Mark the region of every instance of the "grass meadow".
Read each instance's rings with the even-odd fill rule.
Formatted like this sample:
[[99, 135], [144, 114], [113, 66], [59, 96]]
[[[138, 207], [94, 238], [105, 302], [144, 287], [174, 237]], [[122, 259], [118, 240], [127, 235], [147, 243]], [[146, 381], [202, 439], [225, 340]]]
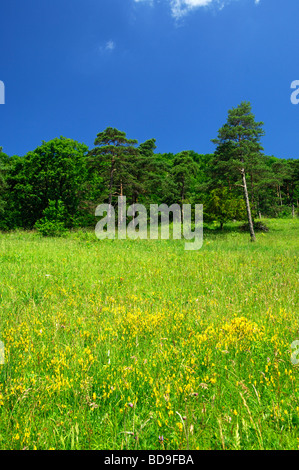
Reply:
[[0, 235], [0, 338], [5, 348], [5, 362], [0, 367], [0, 449], [147, 449], [151, 450], [236, 449], [299, 449], [299, 366], [291, 362], [291, 343], [299, 339], [298, 300], [298, 240], [299, 220], [267, 220], [271, 232], [257, 235], [257, 243], [251, 243], [249, 234], [238, 232], [236, 224], [230, 224], [223, 233], [211, 229], [205, 231], [203, 247], [198, 251], [184, 251], [184, 240], [98, 240], [93, 232], [74, 231], [64, 238], [43, 238], [36, 233], [19, 231]]

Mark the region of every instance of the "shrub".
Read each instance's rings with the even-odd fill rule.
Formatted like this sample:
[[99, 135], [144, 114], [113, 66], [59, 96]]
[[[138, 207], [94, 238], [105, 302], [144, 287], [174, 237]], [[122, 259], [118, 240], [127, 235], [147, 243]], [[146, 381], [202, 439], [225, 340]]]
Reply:
[[[259, 221], [253, 221], [254, 229], [256, 232], [269, 232], [269, 228], [263, 223]], [[239, 227], [241, 231], [245, 232], [249, 232], [249, 225], [247, 222]]]
[[43, 218], [36, 222], [35, 227], [38, 232], [43, 236], [52, 236], [56, 237], [65, 235], [67, 231], [65, 225], [65, 210], [62, 200], [56, 201], [50, 201], [48, 207], [44, 210], [43, 214]]

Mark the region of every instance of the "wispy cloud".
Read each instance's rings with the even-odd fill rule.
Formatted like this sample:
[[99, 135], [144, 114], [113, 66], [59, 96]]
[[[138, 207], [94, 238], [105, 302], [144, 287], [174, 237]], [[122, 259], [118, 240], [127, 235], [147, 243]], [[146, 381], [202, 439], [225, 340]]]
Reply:
[[[178, 19], [184, 16], [193, 10], [204, 7], [218, 7], [216, 8], [221, 9], [233, 0], [170, 0], [166, 0], [169, 4], [172, 16], [176, 19]], [[137, 3], [146, 3], [152, 5], [160, 0], [133, 0]], [[260, 2], [260, 0], [254, 0], [254, 2], [257, 6]], [[235, 1], [243, 1], [241, 0], [234, 0]]]
[[112, 52], [115, 49], [116, 45], [114, 41], [110, 40], [99, 46], [99, 51], [102, 53], [108, 52]]
[[110, 40], [106, 42], [105, 49], [107, 51], [111, 51], [115, 49], [115, 45], [114, 41]]
[[172, 15], [176, 18], [179, 18], [185, 15], [192, 10], [193, 10], [200, 7], [206, 7], [220, 2], [217, 0], [171, 0], [170, 3]]

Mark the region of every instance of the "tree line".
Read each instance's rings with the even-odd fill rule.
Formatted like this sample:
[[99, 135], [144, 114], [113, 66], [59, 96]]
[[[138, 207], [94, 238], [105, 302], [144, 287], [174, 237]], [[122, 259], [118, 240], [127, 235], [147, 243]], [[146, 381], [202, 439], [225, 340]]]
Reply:
[[204, 204], [204, 221], [217, 221], [221, 229], [227, 221], [234, 220], [247, 220], [252, 242], [255, 238], [254, 231], [255, 220], [264, 217], [278, 217], [297, 216], [299, 208], [299, 159], [285, 159], [264, 155], [260, 140], [264, 134], [262, 122], [256, 122], [249, 102], [242, 102], [239, 106], [228, 111], [227, 121], [218, 132], [218, 136], [214, 139], [215, 151], [210, 154], [200, 154], [188, 149], [177, 154], [155, 152], [157, 141], [153, 138], [139, 144], [137, 140], [128, 138], [125, 132], [109, 127], [97, 134], [94, 143], [94, 148], [90, 149], [84, 144], [62, 136], [47, 142], [43, 141], [39, 147], [23, 156], [8, 156], [0, 146], [0, 230], [10, 230], [18, 228], [29, 229], [36, 227], [46, 218], [57, 219], [66, 228], [95, 226], [95, 206], [105, 202], [116, 206], [118, 196], [126, 196], [128, 204], [141, 203], [147, 207], [151, 204]]

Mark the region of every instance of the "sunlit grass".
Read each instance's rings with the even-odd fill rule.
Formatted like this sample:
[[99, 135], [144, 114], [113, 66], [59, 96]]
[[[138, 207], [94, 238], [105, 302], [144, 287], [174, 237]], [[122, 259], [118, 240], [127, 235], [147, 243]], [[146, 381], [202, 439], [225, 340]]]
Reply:
[[291, 343], [299, 338], [298, 311], [298, 220], [268, 221], [270, 233], [257, 234], [257, 244], [250, 243], [249, 235], [233, 230], [233, 224], [223, 233], [205, 232], [203, 248], [197, 252], [184, 251], [184, 241], [166, 240], [97, 240], [93, 232], [75, 232], [62, 239], [41, 238], [35, 233], [16, 232], [0, 235], [0, 338], [5, 344], [5, 364], [0, 367], [0, 449], [275, 449], [299, 449], [299, 405], [298, 366], [291, 364]]

